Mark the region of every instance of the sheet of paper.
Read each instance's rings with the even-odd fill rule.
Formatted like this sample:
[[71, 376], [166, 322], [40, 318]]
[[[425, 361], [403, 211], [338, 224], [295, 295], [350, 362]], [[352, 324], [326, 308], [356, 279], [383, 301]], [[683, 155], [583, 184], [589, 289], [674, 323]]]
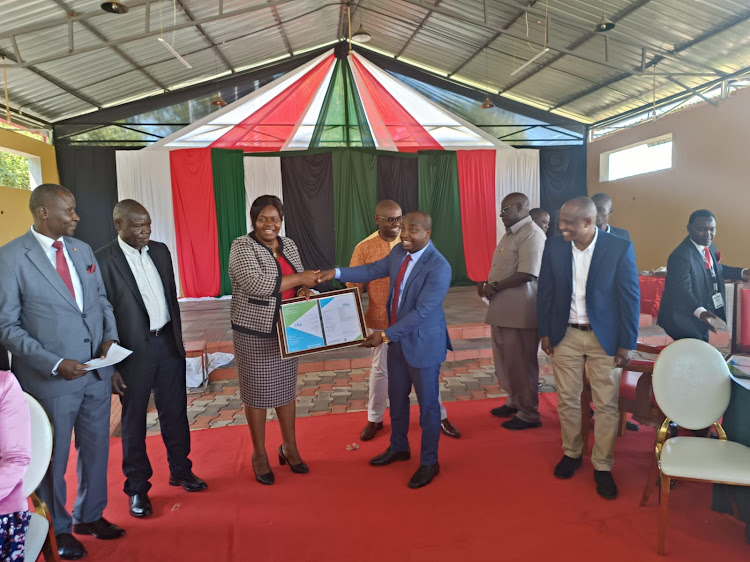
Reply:
[[105, 358], [95, 358], [85, 363], [87, 371], [114, 365], [120, 362], [132, 354], [132, 351], [120, 346], [116, 343], [111, 345]]
[[321, 314], [325, 333], [326, 345], [332, 345], [362, 340], [363, 336], [356, 305], [355, 295], [351, 293], [344, 293], [330, 297], [319, 299]]
[[728, 363], [731, 378], [738, 384], [749, 390], [750, 390], [750, 367], [743, 364], [739, 364], [738, 359], [747, 361], [746, 357], [733, 356]]
[[283, 325], [285, 330], [288, 352], [292, 353], [321, 347], [325, 345], [323, 334], [323, 329], [317, 300], [312, 300], [283, 304], [282, 308]]

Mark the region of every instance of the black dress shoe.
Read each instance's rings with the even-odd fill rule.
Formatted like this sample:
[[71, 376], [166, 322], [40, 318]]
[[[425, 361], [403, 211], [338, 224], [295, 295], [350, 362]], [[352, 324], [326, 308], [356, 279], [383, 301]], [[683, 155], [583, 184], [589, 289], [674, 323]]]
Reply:
[[446, 418], [446, 419], [441, 420], [441, 430], [446, 436], [454, 438], [460, 438], [461, 434], [453, 424]]
[[639, 431], [639, 426], [636, 424], [630, 421], [626, 421], [626, 430], [631, 431]]
[[255, 478], [258, 482], [264, 485], [270, 485], [274, 484], [275, 480], [274, 473], [269, 469], [268, 473], [259, 474], [255, 468], [254, 462], [251, 458], [251, 462]]
[[136, 494], [129, 497], [129, 512], [132, 516], [140, 518], [150, 516], [153, 512], [152, 505], [146, 493], [139, 493], [141, 494]]
[[207, 483], [198, 477], [191, 471], [183, 477], [178, 478], [174, 476], [170, 475], [169, 482], [169, 486], [182, 486], [187, 491], [192, 492], [201, 491], [207, 488]]
[[439, 472], [439, 464], [428, 465], [420, 465], [419, 469], [415, 473], [410, 480], [408, 484], [409, 487], [414, 489], [423, 487], [429, 484]]
[[309, 468], [307, 464], [302, 461], [297, 464], [292, 464], [284, 453], [283, 450], [283, 445], [281, 445], [278, 450], [279, 460], [280, 465], [283, 466], [288, 463], [292, 472], [295, 473], [304, 474], [309, 472]]
[[375, 437], [377, 432], [383, 429], [383, 422], [368, 422], [363, 429], [360, 435], [360, 440], [365, 441], [370, 440]]
[[617, 487], [614, 481], [610, 471], [602, 471], [594, 470], [594, 479], [597, 485], [596, 489], [600, 496], [604, 497], [606, 499], [614, 499], [617, 497], [618, 493]]
[[518, 411], [518, 409], [510, 407], [506, 405], [504, 405], [499, 407], [491, 409], [490, 413], [498, 417], [513, 417]]
[[575, 471], [582, 466], [582, 457], [574, 458], [564, 455], [560, 462], [556, 466], [554, 470], [554, 474], [557, 478], [564, 479], [568, 479], [572, 477]]
[[501, 426], [507, 429], [512, 430], [521, 430], [541, 427], [541, 422], [528, 422], [516, 416], [502, 423]]
[[75, 538], [71, 533], [63, 533], [56, 535], [56, 539], [59, 557], [65, 560], [77, 560], [86, 556], [87, 552], [82, 543]]
[[406, 461], [410, 459], [410, 451], [394, 451], [389, 447], [385, 452], [373, 458], [369, 461], [372, 466], [384, 466], [396, 461]]
[[75, 523], [73, 526], [73, 532], [77, 534], [86, 535], [93, 535], [95, 538], [105, 540], [110, 540], [119, 538], [125, 535], [125, 530], [101, 517], [95, 521], [87, 523]]

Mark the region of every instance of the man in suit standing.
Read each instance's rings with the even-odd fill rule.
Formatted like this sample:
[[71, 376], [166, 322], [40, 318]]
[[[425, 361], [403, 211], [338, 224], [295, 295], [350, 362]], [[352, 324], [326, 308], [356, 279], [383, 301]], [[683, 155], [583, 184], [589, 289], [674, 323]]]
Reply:
[[717, 249], [713, 242], [716, 232], [716, 221], [714, 216], [709, 210], [696, 210], [690, 215], [687, 227], [688, 235], [669, 256], [664, 290], [656, 323], [673, 339], [694, 338], [708, 341], [708, 330], [714, 331], [726, 321], [726, 307], [725, 280], [750, 279], [749, 270], [722, 265], [719, 261]]
[[409, 395], [413, 384], [420, 404], [420, 426], [422, 430], [420, 466], [409, 482], [411, 489], [428, 485], [439, 472], [438, 445], [440, 436], [439, 369], [451, 346], [442, 305], [450, 285], [451, 266], [430, 242], [432, 222], [429, 214], [417, 211], [408, 214], [402, 219], [401, 242], [385, 258], [370, 264], [321, 272], [321, 282], [335, 277], [341, 281], [362, 283], [388, 276], [391, 280], [387, 305], [389, 313], [389, 328], [369, 335], [362, 345], [367, 348], [388, 344], [388, 394], [390, 402], [391, 434], [390, 445], [386, 451], [370, 460], [370, 465], [381, 466], [410, 459], [408, 432], [410, 409]]
[[617, 495], [617, 488], [611, 474], [619, 420], [618, 401], [621, 372], [629, 363], [637, 342], [640, 294], [632, 242], [597, 229], [595, 222], [597, 210], [592, 200], [585, 197], [577, 197], [563, 205], [560, 214], [560, 229], [563, 237], [550, 237], [545, 245], [538, 285], [538, 317], [542, 348], [551, 358], [556, 381], [564, 456], [554, 469], [555, 477], [569, 479], [582, 464], [581, 407], [584, 367], [588, 364], [588, 373], [595, 409], [595, 441], [592, 456], [597, 491], [603, 498], [614, 499]]
[[170, 253], [166, 245], [150, 240], [151, 219], [147, 210], [137, 201], [127, 199], [117, 203], [112, 214], [118, 238], [96, 252], [107, 293], [113, 305], [120, 341], [134, 353], [117, 366], [113, 379], [113, 390], [122, 400], [122, 431], [124, 491], [129, 497], [130, 514], [136, 517], [151, 516], [153, 509], [147, 494], [151, 486], [149, 480], [153, 473], [146, 451], [146, 411], [153, 390], [163, 439], [167, 450], [170, 473], [169, 485], [181, 486], [188, 491], [201, 491], [208, 485], [192, 473], [192, 464], [188, 457], [190, 450], [190, 436], [186, 408], [186, 367], [179, 306]]
[[597, 213], [596, 218], [596, 226], [603, 231], [625, 239], [630, 240], [629, 232], [626, 229], [614, 227], [609, 224], [609, 220], [613, 212], [611, 197], [604, 193], [598, 193], [591, 197], [592, 200], [596, 206]]
[[529, 214], [529, 198], [522, 193], [511, 193], [503, 199], [500, 216], [507, 230], [500, 241], [494, 253], [487, 283], [483, 286], [483, 294], [489, 301], [486, 323], [491, 326], [492, 342], [496, 375], [500, 386], [509, 394], [505, 404], [491, 410], [492, 415], [509, 418], [501, 424], [508, 430], [519, 430], [541, 427], [541, 421], [538, 409], [538, 381], [539, 377], [537, 315], [537, 283], [546, 237], [544, 233], [532, 220]]
[[[60, 556], [64, 559], [79, 559], [87, 554], [85, 548], [71, 533], [91, 535], [100, 539], [116, 539], [126, 532], [102, 517], [107, 503], [107, 471], [112, 367], [88, 371], [83, 362], [106, 354], [118, 337], [115, 320], [93, 252], [87, 244], [72, 237], [79, 221], [74, 195], [66, 188], [55, 184], [43, 184], [32, 192], [29, 204], [34, 224], [27, 233], [0, 248], [0, 342], [13, 354], [12, 367], [24, 390], [34, 396], [46, 410], [54, 429], [54, 456], [38, 492], [51, 511]], [[66, 509], [66, 488], [65, 477], [73, 429], [77, 453], [78, 495], [71, 515]]]

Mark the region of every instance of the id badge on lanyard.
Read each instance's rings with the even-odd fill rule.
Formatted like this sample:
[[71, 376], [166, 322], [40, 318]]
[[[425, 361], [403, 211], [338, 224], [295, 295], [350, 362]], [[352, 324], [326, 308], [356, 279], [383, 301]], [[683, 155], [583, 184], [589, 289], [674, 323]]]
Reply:
[[718, 286], [718, 282], [715, 269], [713, 265], [706, 262], [710, 267], [710, 271], [712, 279], [714, 294], [713, 292], [712, 299], [714, 308], [717, 309], [722, 308], [724, 305], [723, 299]]

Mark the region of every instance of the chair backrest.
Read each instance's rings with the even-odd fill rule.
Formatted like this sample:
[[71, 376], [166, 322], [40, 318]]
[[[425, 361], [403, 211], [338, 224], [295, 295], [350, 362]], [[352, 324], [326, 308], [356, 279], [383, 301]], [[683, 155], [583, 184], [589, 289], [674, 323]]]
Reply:
[[23, 490], [25, 497], [31, 495], [39, 486], [47, 471], [51, 459], [53, 447], [53, 430], [48, 415], [39, 402], [28, 393], [24, 393], [30, 410], [31, 432], [31, 460], [23, 480]]
[[655, 398], [659, 406], [665, 415], [681, 427], [688, 429], [700, 429], [708, 427], [717, 421], [723, 414], [729, 403], [731, 387], [730, 373], [726, 362], [719, 351], [706, 342], [695, 339], [682, 339], [669, 344], [658, 356], [655, 363], [652, 378], [652, 385]]

